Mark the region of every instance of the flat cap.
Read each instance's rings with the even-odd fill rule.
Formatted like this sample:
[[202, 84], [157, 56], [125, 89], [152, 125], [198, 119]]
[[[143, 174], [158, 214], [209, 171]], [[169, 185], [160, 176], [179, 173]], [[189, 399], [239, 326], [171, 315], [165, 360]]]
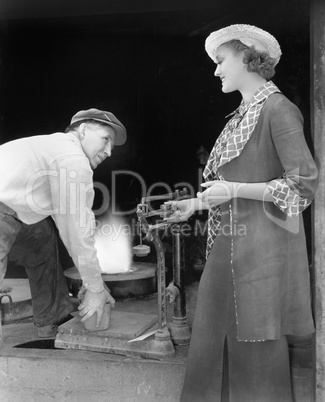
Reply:
[[82, 110], [78, 112], [73, 116], [71, 120], [71, 124], [81, 121], [91, 119], [108, 125], [113, 128], [116, 134], [115, 145], [122, 145], [126, 142], [127, 136], [126, 128], [124, 126], [116, 117], [113, 113], [106, 111], [102, 111], [95, 108], [93, 108], [86, 110]]

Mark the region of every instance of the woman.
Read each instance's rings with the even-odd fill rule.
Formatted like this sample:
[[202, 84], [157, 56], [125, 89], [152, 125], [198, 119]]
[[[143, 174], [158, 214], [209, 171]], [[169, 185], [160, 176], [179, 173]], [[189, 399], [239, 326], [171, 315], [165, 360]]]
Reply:
[[251, 25], [232, 25], [212, 33], [206, 40], [206, 51], [217, 65], [215, 76], [221, 78], [222, 92], [227, 93], [238, 90], [242, 96], [242, 102], [219, 136], [211, 153], [204, 172], [206, 190], [197, 194], [197, 198], [172, 203], [176, 210], [168, 221], [185, 220], [199, 209], [209, 209], [209, 227], [207, 247], [208, 258], [200, 283], [184, 385], [181, 398], [182, 402], [237, 401], [243, 402], [292, 401], [287, 340], [286, 335], [304, 336], [314, 332], [311, 310], [309, 275], [304, 229], [301, 213], [312, 201], [317, 184], [317, 169], [305, 141], [302, 115], [296, 106], [288, 100], [270, 80], [274, 74], [274, 68], [281, 56], [280, 46], [275, 38], [265, 31]]

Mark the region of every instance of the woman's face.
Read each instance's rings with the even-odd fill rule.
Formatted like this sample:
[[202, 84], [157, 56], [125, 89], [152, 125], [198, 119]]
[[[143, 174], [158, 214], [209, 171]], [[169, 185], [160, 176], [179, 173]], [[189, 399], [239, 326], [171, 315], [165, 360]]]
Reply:
[[243, 52], [236, 53], [230, 48], [226, 46], [222, 45], [217, 48], [216, 61], [217, 67], [214, 75], [220, 78], [222, 82], [222, 91], [225, 93], [234, 92], [232, 91], [240, 90], [244, 84], [245, 78], [248, 72], [247, 67], [242, 61], [244, 56]]
[[82, 127], [82, 132], [81, 145], [84, 152], [90, 162], [92, 169], [94, 169], [108, 157], [110, 157], [112, 150], [114, 146], [115, 136], [115, 131], [109, 125], [105, 126], [94, 124], [89, 123], [85, 123], [85, 127]]

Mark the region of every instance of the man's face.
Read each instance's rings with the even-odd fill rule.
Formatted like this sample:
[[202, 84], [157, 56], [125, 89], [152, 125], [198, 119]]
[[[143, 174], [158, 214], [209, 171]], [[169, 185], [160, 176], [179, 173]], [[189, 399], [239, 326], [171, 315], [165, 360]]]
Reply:
[[85, 127], [83, 127], [81, 145], [84, 152], [90, 162], [92, 169], [94, 169], [108, 157], [110, 157], [112, 150], [114, 146], [115, 138], [115, 131], [109, 126], [104, 126], [91, 123], [85, 123]]

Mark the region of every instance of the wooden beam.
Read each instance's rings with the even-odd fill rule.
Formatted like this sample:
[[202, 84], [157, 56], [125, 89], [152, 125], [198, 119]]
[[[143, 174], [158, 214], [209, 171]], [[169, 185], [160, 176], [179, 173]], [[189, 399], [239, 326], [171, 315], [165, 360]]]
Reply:
[[316, 331], [315, 356], [315, 398], [316, 402], [321, 402], [325, 401], [325, 293], [325, 22], [325, 2], [322, 0], [312, 0], [311, 5], [311, 19], [310, 23], [311, 29], [311, 122], [315, 153], [315, 158], [319, 171], [319, 185], [314, 202], [314, 254], [315, 286], [314, 290]]
[[11, 19], [45, 18], [83, 16], [113, 14], [146, 13], [174, 11], [195, 10], [213, 9], [216, 14], [224, 13], [228, 7], [227, 3], [210, 0], [109, 0], [20, 0], [0, 0], [0, 15], [2, 20]]

